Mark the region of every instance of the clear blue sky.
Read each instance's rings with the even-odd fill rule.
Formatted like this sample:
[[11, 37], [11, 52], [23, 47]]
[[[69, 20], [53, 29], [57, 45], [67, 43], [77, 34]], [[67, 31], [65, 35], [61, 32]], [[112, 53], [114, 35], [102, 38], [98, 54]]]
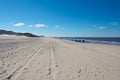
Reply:
[[120, 0], [0, 0], [0, 29], [10, 30], [18, 32], [29, 32], [40, 35], [42, 34], [46, 36], [63, 36], [90, 37], [120, 37]]

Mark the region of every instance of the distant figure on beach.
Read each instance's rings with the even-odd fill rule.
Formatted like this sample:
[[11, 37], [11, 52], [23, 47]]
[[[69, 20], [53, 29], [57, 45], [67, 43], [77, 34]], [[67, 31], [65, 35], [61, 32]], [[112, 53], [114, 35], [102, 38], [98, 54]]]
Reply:
[[62, 39], [62, 38], [63, 37], [59, 38]]
[[78, 41], [76, 40], [75, 40], [76, 42]]
[[82, 40], [83, 43], [86, 41]]

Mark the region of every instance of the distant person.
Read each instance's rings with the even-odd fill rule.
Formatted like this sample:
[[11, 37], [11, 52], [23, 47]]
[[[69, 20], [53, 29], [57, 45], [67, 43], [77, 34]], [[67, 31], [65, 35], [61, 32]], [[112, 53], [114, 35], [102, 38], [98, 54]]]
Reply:
[[76, 42], [78, 41], [76, 40], [75, 40]]
[[86, 41], [82, 40], [83, 43]]

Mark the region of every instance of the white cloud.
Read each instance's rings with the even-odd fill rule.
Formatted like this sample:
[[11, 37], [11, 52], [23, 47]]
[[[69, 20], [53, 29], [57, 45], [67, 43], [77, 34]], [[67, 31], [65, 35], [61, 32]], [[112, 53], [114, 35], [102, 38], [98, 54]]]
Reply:
[[37, 24], [34, 26], [40, 28], [45, 27], [45, 24]]
[[26, 25], [23, 23], [15, 23], [17, 24], [13, 24], [13, 26], [18, 27]]
[[58, 25], [56, 25], [55, 28], [63, 30], [65, 28]]
[[33, 27], [33, 25], [28, 25], [29, 27]]
[[60, 28], [60, 26], [58, 25], [56, 26], [54, 27], [56, 28]]
[[119, 24], [120, 23], [116, 21], [114, 22], [113, 22], [108, 23], [112, 26], [118, 26]]
[[106, 29], [106, 26], [101, 26], [97, 29], [102, 29], [100, 30]]

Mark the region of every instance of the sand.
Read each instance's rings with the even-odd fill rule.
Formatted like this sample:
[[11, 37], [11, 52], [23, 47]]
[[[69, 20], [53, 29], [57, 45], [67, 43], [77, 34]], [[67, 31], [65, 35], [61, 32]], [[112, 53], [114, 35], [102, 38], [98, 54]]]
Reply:
[[120, 46], [107, 45], [103, 44], [81, 43], [78, 43], [70, 41], [50, 38], [37, 38], [17, 37], [0, 37], [0, 80], [120, 80]]

